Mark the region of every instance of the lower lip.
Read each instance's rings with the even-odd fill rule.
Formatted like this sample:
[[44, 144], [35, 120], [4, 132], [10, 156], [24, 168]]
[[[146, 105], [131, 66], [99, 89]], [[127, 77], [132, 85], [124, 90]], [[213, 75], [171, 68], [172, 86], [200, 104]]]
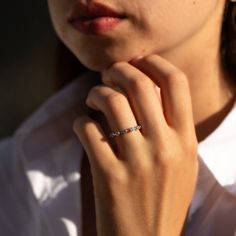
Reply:
[[97, 35], [105, 33], [112, 30], [120, 24], [124, 19], [115, 17], [97, 17], [99, 18], [89, 19], [81, 19], [75, 20], [72, 22], [71, 22], [74, 28], [80, 32], [84, 34], [93, 35]]

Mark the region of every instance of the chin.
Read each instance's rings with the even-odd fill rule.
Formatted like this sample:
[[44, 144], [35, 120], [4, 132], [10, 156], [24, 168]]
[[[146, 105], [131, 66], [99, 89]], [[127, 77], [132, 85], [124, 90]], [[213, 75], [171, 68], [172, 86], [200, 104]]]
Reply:
[[100, 72], [105, 70], [110, 67], [110, 66], [116, 62], [116, 60], [111, 58], [99, 57], [98, 57], [94, 55], [89, 54], [84, 56], [78, 55], [76, 55], [78, 59], [84, 66], [93, 71]]
[[82, 54], [80, 50], [80, 53], [74, 53], [78, 59], [84, 66], [93, 71], [101, 72], [107, 69], [115, 63], [117, 62], [124, 61], [128, 62], [129, 61], [135, 57], [133, 55], [126, 52], [123, 55], [119, 49], [119, 53], [112, 53], [96, 52], [98, 53], [91, 52], [87, 52]]
[[146, 42], [138, 40], [132, 39], [131, 41], [129, 37], [125, 37], [118, 35], [116, 38], [112, 37], [84, 37], [71, 34], [64, 35], [63, 33], [58, 33], [62, 41], [71, 51], [84, 66], [91, 70], [99, 72], [103, 71], [109, 68], [113, 64], [117, 62], [128, 62], [133, 59], [139, 56], [143, 56], [147, 55], [151, 51], [152, 45], [147, 46]]
[[78, 41], [74, 39], [68, 40], [63, 40], [66, 45], [83, 65], [89, 69], [95, 71], [100, 72], [105, 70], [109, 68], [113, 64], [117, 62], [128, 62], [133, 59], [141, 55], [144, 56], [148, 54], [151, 50], [145, 46], [143, 46], [147, 44], [141, 44], [139, 41], [135, 41], [131, 44], [134, 46], [130, 47], [131, 41], [122, 39], [119, 43], [118, 39], [117, 41], [109, 39], [105, 40], [94, 40], [96, 39], [85, 40], [84, 38]]
[[140, 55], [144, 56], [149, 54], [143, 50], [130, 50], [126, 48], [119, 48], [119, 50], [104, 50], [98, 51], [100, 50], [95, 50], [96, 53], [89, 51], [82, 53], [79, 51], [77, 51], [81, 53], [74, 53], [78, 59], [83, 65], [89, 69], [94, 71], [101, 72], [107, 69], [115, 63], [118, 62], [128, 62], [135, 58], [139, 57]]

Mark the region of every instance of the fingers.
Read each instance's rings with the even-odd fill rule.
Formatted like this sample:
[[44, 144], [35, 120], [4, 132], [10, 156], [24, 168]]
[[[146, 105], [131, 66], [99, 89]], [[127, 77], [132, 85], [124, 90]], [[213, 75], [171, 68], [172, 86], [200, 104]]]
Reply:
[[192, 110], [191, 97], [189, 87], [188, 80], [183, 72], [178, 69], [173, 65], [161, 57], [157, 55], [152, 55], [134, 62], [134, 66], [141, 70], [143, 72], [157, 84], [161, 89], [161, 96], [166, 119], [169, 125], [174, 127], [180, 130], [186, 129], [186, 125], [190, 126], [187, 128], [193, 127], [193, 121]]
[[[155, 126], [155, 130], [159, 127], [165, 127], [165, 124], [174, 128], [177, 130], [182, 131], [187, 129], [193, 131], [193, 120], [191, 104], [191, 98], [187, 78], [182, 72], [173, 65], [157, 55], [153, 55], [134, 61], [131, 65], [125, 62], [117, 63], [104, 73], [103, 79], [105, 83], [118, 85], [126, 92], [138, 118], [146, 127], [148, 124], [148, 130], [152, 133]], [[155, 83], [161, 90], [161, 104], [155, 92], [155, 88], [151, 82]], [[160, 133], [162, 129], [157, 132]]]
[[[116, 63], [103, 74], [103, 81], [107, 86], [96, 86], [90, 92], [86, 102], [91, 108], [101, 111], [105, 116], [112, 131], [118, 131], [135, 126], [138, 124], [142, 125], [142, 130], [129, 133], [115, 138], [118, 148], [118, 152], [124, 154], [128, 159], [132, 157], [131, 153], [135, 152], [143, 142], [144, 136], [150, 137], [157, 145], [163, 143], [168, 135], [170, 128], [176, 130], [178, 134], [184, 134], [185, 139], [195, 134], [193, 119], [191, 99], [188, 82], [186, 76], [178, 69], [173, 65], [157, 55], [152, 55], [132, 62], [133, 63], [120, 62]], [[117, 91], [113, 86], [118, 86], [122, 91]], [[160, 93], [157, 92], [160, 88]], [[91, 146], [90, 141], [87, 141]]]
[[[183, 73], [171, 64], [162, 58], [156, 55], [152, 55], [132, 62], [132, 64], [124, 62], [115, 63], [111, 68], [104, 72], [103, 80], [106, 86], [102, 85], [98, 86], [92, 88], [89, 94], [86, 102], [88, 106], [103, 113], [107, 120], [112, 131], [118, 131], [135, 126], [138, 124], [142, 125], [142, 130], [133, 132], [119, 136], [114, 139], [118, 147], [118, 156], [109, 144], [107, 137], [102, 131], [100, 126], [95, 122], [88, 118], [84, 118], [77, 121], [76, 129], [79, 137], [87, 153], [96, 165], [105, 166], [115, 166], [113, 160], [117, 160], [120, 154], [129, 162], [135, 164], [145, 160], [142, 156], [142, 150], [145, 148], [143, 144], [148, 143], [149, 147], [159, 150], [167, 145], [170, 141], [174, 130], [174, 137], [184, 142], [192, 139], [195, 134], [193, 120], [191, 98], [187, 78]], [[115, 89], [114, 86], [118, 86], [120, 90]], [[145, 140], [145, 135], [151, 138]]]
[[152, 136], [155, 132], [158, 133], [165, 127], [166, 123], [163, 113], [160, 97], [158, 93], [157, 87], [150, 78], [138, 69], [128, 63], [123, 62], [117, 63], [104, 73], [103, 78], [104, 83], [111, 86], [117, 86], [121, 88], [125, 93], [128, 99], [138, 121], [143, 127], [142, 132], [144, 136]]
[[[112, 131], [119, 131], [128, 128], [136, 126], [137, 122], [133, 112], [126, 97], [122, 93], [115, 90], [109, 87], [103, 86], [95, 86], [90, 92], [86, 101], [87, 105], [94, 109], [101, 111], [105, 116], [107, 120]], [[142, 138], [141, 132], [137, 130], [133, 132], [116, 137], [115, 140], [118, 146], [118, 150], [122, 150], [124, 154], [128, 148], [130, 152], [136, 148]]]
[[[77, 135], [88, 156], [91, 166], [92, 167], [98, 168], [102, 170], [107, 172], [109, 171], [109, 169], [116, 165], [116, 161], [117, 159], [114, 154], [112, 149], [109, 144], [106, 137], [103, 132], [99, 124], [97, 123], [93, 120], [88, 117], [84, 116], [80, 117], [79, 117], [74, 121], [73, 128], [74, 131]], [[106, 170], [108, 167], [107, 171]]]

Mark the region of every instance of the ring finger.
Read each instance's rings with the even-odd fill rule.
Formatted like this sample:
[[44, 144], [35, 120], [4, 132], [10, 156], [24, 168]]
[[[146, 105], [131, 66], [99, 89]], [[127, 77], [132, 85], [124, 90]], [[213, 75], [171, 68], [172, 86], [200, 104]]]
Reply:
[[[105, 116], [110, 127], [113, 132], [120, 131], [138, 125], [138, 121], [136, 119], [128, 101], [125, 95], [118, 91], [112, 88], [104, 86], [96, 86], [91, 89], [86, 102], [88, 106], [94, 109], [102, 112]], [[122, 153], [132, 152], [133, 150], [137, 149], [137, 145], [140, 145], [142, 138], [141, 131], [137, 130], [132, 132], [114, 137], [116, 143], [118, 147], [118, 152], [122, 150]]]

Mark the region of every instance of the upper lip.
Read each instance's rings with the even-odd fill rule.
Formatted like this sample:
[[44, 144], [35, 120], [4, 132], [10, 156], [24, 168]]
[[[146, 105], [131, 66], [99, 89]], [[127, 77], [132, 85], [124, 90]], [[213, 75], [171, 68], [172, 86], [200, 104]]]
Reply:
[[112, 17], [123, 18], [125, 17], [124, 14], [120, 13], [115, 10], [112, 9], [112, 8], [101, 3], [93, 2], [88, 3], [90, 4], [85, 4], [78, 2], [77, 2], [73, 8], [68, 18], [69, 22], [72, 22], [76, 20], [82, 19], [92, 19], [100, 17]]

